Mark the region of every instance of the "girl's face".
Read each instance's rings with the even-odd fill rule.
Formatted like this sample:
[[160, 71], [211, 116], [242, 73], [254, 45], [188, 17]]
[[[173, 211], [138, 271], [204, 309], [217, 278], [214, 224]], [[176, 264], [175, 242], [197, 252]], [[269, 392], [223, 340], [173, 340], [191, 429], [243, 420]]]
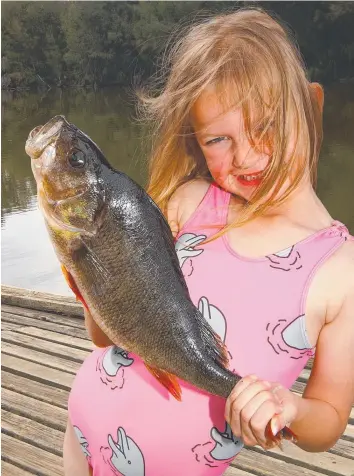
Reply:
[[199, 145], [204, 155], [208, 168], [213, 178], [218, 185], [227, 191], [248, 200], [262, 180], [263, 174], [270, 160], [270, 151], [265, 147], [261, 150], [254, 149], [249, 142], [245, 131], [242, 110], [238, 109], [224, 113], [222, 106], [218, 101], [216, 94], [211, 91], [205, 91], [198, 99], [192, 109], [192, 122]]

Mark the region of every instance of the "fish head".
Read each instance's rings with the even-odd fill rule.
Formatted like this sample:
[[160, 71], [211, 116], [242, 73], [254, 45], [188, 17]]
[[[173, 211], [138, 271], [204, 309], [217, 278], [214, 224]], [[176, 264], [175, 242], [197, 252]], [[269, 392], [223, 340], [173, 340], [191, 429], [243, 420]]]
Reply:
[[54, 117], [43, 126], [36, 127], [30, 133], [25, 146], [26, 153], [31, 157], [31, 163], [33, 174], [37, 183], [38, 201], [47, 222], [52, 227], [66, 230], [75, 233], [94, 234], [99, 227], [105, 202], [105, 189], [102, 177], [103, 168], [107, 165], [106, 160], [97, 145], [77, 127], [67, 122], [64, 116], [59, 115]]

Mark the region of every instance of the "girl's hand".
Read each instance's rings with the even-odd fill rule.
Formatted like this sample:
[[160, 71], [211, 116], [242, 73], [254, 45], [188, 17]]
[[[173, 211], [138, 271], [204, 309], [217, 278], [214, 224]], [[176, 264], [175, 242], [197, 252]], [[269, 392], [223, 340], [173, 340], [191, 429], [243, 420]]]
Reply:
[[225, 411], [225, 419], [230, 426], [235, 437], [241, 437], [247, 446], [259, 445], [265, 449], [269, 449], [277, 445], [267, 438], [265, 432], [267, 425], [271, 420], [271, 427], [273, 434], [277, 434], [282, 428], [289, 425], [296, 419], [298, 411], [299, 398], [290, 391], [277, 383], [272, 383], [258, 379], [255, 375], [251, 375], [242, 379], [233, 389], [227, 400]]

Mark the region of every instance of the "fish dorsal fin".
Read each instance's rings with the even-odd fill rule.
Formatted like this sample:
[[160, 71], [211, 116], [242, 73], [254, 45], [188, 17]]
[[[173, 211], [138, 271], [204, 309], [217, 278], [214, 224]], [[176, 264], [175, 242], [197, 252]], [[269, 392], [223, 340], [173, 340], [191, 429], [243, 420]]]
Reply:
[[66, 281], [70, 288], [76, 296], [76, 300], [81, 302], [85, 307], [88, 311], [88, 307], [78, 288], [74, 279], [70, 272], [69, 272], [63, 264], [61, 264], [61, 269], [65, 278]]
[[218, 334], [214, 331], [210, 325], [206, 320], [200, 311], [196, 307], [195, 312], [195, 317], [198, 323], [199, 327], [201, 331], [201, 337], [205, 346], [205, 350], [213, 360], [216, 363], [223, 368], [227, 369], [229, 365], [229, 360], [227, 347]]
[[175, 400], [181, 401], [181, 396], [182, 392], [179, 384], [177, 378], [173, 375], [163, 370], [151, 366], [144, 362], [147, 369], [172, 395], [177, 399]]

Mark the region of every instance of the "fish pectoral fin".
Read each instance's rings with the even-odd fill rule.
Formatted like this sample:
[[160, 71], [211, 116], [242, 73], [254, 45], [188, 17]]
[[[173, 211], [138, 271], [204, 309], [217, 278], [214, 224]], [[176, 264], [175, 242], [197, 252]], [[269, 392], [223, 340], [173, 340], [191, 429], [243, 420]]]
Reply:
[[181, 401], [181, 396], [182, 392], [179, 384], [177, 379], [174, 375], [167, 372], [163, 370], [153, 367], [148, 364], [144, 362], [147, 369], [172, 395], [179, 401]]
[[74, 279], [70, 272], [69, 272], [63, 264], [61, 264], [61, 269], [65, 278], [66, 281], [70, 288], [76, 296], [76, 300], [81, 302], [85, 307], [88, 311], [88, 307], [78, 288]]

